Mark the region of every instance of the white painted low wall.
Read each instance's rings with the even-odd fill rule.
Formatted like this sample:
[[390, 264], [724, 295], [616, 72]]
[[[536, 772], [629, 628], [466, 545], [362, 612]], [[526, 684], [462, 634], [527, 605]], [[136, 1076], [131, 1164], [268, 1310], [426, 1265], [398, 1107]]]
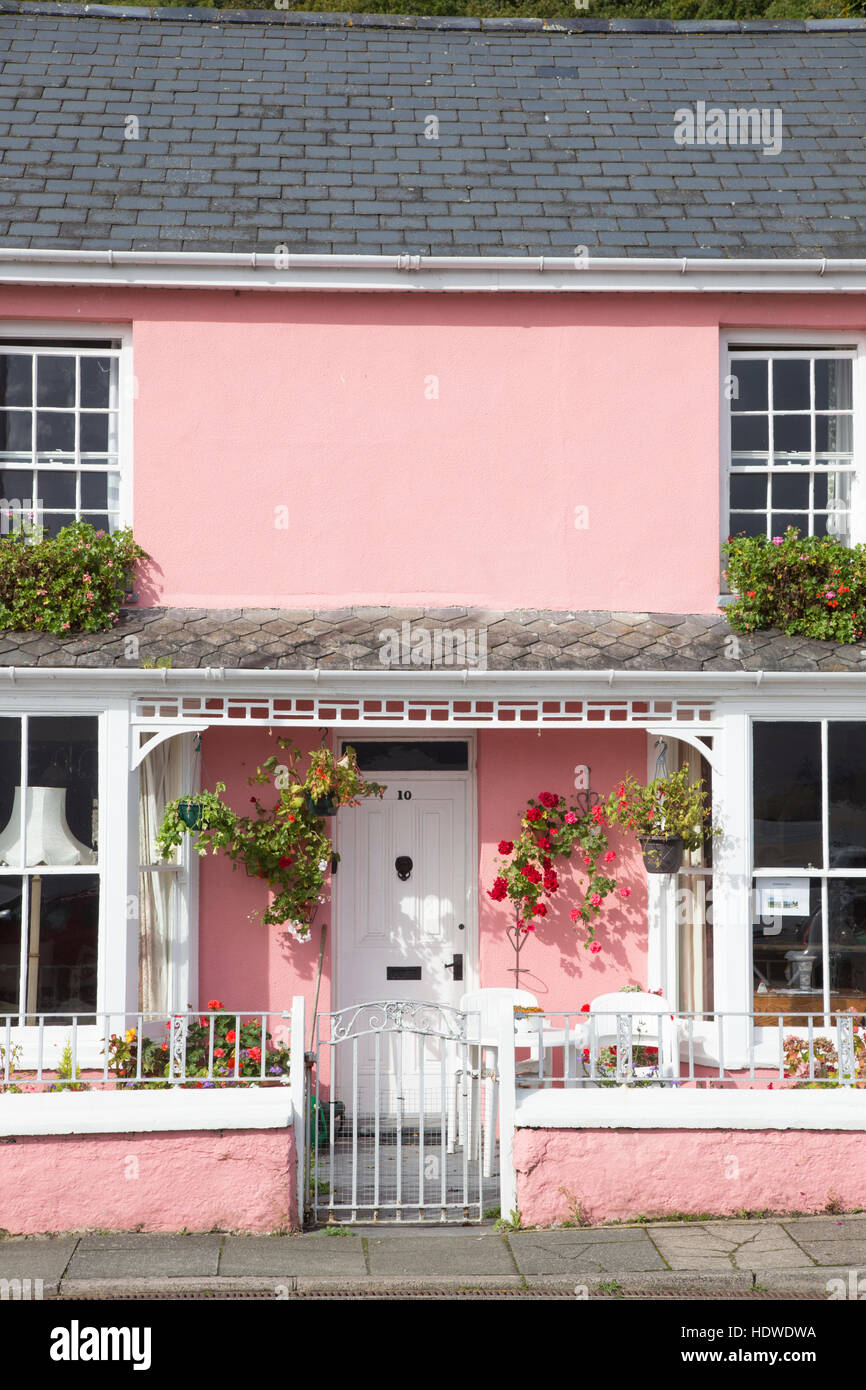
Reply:
[[662, 1087], [594, 1087], [517, 1091], [514, 1128], [553, 1129], [602, 1129], [839, 1130], [866, 1130], [866, 1091], [850, 1088], [819, 1090], [690, 1090]]

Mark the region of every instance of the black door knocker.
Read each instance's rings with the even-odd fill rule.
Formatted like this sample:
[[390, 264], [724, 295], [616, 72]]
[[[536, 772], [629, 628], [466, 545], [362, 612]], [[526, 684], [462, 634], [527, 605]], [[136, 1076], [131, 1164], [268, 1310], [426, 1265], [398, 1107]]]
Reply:
[[408, 880], [412, 872], [413, 864], [411, 857], [404, 855], [399, 855], [395, 861], [395, 867], [398, 878], [402, 881]]

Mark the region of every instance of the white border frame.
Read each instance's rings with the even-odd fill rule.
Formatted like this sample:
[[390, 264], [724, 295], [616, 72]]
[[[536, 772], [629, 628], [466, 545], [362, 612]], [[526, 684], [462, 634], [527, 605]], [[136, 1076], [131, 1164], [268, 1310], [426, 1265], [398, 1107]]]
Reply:
[[118, 455], [120, 474], [119, 501], [119, 520], [121, 527], [133, 526], [133, 480], [134, 402], [136, 395], [136, 381], [133, 370], [133, 331], [130, 323], [106, 323], [9, 319], [0, 319], [0, 344], [14, 346], [16, 338], [44, 341], [46, 347], [58, 339], [96, 340], [109, 339], [117, 342], [119, 349], [118, 405]]
[[[719, 370], [719, 413], [720, 447], [719, 506], [720, 546], [729, 535], [729, 516], [728, 495], [730, 471], [730, 409], [725, 393], [725, 381], [731, 371], [731, 347], [758, 348], [769, 344], [784, 350], [806, 349], [853, 351], [853, 464], [851, 503], [851, 545], [866, 540], [866, 425], [863, 420], [866, 407], [866, 334], [856, 330], [767, 329], [723, 330], [720, 335]], [[720, 558], [720, 598], [728, 593], [721, 579], [722, 562]]]
[[[361, 743], [378, 742], [466, 742], [468, 746], [468, 768], [464, 771], [444, 771], [423, 770], [404, 774], [412, 779], [464, 781], [466, 790], [466, 820], [467, 850], [466, 873], [466, 942], [463, 993], [475, 992], [480, 986], [480, 944], [478, 898], [480, 890], [479, 861], [477, 750], [476, 731], [471, 729], [454, 729], [431, 731], [424, 726], [408, 729], [399, 730], [364, 730], [359, 737], [354, 737], [352, 729], [337, 727], [332, 730], [331, 748], [336, 754], [343, 739], [356, 747]], [[342, 1008], [337, 924], [341, 912], [339, 871], [332, 878], [331, 923], [331, 1013]], [[339, 852], [339, 824], [337, 824], [333, 841], [335, 849]]]

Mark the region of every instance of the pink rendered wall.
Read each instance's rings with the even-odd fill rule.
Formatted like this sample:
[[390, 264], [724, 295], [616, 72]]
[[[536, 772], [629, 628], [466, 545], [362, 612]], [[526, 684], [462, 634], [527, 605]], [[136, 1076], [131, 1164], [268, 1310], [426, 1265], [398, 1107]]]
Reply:
[[[845, 1211], [866, 1207], [866, 1168], [863, 1161], [864, 1134], [850, 1131], [636, 1130], [518, 1130], [515, 1135], [514, 1159], [517, 1178], [517, 1203], [523, 1225], [547, 1226], [573, 1218], [572, 1203], [579, 1201], [592, 1224], [643, 1216], [664, 1217], [677, 1213], [731, 1216], [746, 1210], [780, 1212], [819, 1212], [834, 1194]], [[730, 1155], [737, 1157], [738, 1177], [730, 1179]]]
[[[590, 766], [593, 788], [605, 795], [627, 770], [642, 776], [646, 767], [646, 736], [642, 731], [592, 732], [481, 731], [477, 747], [478, 843], [478, 885], [481, 986], [514, 986], [513, 952], [504, 931], [510, 919], [506, 904], [493, 902], [486, 893], [494, 880], [498, 841], [518, 834], [520, 812], [529, 797], [548, 790], [569, 796], [577, 764]], [[229, 1008], [284, 1010], [297, 992], [312, 1002], [322, 921], [330, 924], [319, 1002], [322, 1013], [331, 1008], [332, 950], [336, 927], [330, 904], [322, 907], [309, 942], [300, 944], [280, 929], [247, 920], [251, 911], [267, 904], [266, 889], [220, 855], [200, 859], [199, 994], [196, 1007], [215, 997]], [[632, 889], [627, 902], [611, 894], [599, 920], [600, 954], [590, 954], [568, 917], [569, 909], [582, 901], [572, 870], [562, 872], [560, 893], [549, 902], [549, 915], [527, 943], [521, 955], [521, 984], [550, 1009], [578, 1009], [596, 995], [628, 983], [646, 983], [646, 877], [635, 842], [611, 835], [611, 844], [619, 856], [613, 865], [620, 885]], [[246, 780], [265, 757], [279, 749], [267, 730], [210, 729], [202, 739], [202, 786], [212, 789], [216, 781], [226, 782], [226, 799], [238, 812], [246, 812], [252, 791]], [[315, 730], [289, 731], [304, 750], [319, 742]], [[336, 819], [336, 844], [338, 849], [340, 817], [354, 814], [347, 808]]]
[[[638, 730], [617, 732], [529, 731], [480, 732], [478, 741], [481, 986], [514, 986], [514, 953], [505, 931], [512, 918], [507, 903], [492, 902], [487, 893], [496, 875], [497, 845], [501, 839], [512, 839], [519, 833], [520, 813], [529, 798], [547, 790], [568, 797], [573, 794], [575, 766], [590, 766], [592, 788], [605, 796], [628, 770], [642, 778], [646, 769], [646, 735]], [[561, 888], [548, 903], [548, 913], [522, 949], [520, 960], [520, 986], [535, 994], [541, 1004], [550, 1009], [577, 1010], [597, 995], [630, 983], [646, 984], [647, 916], [646, 876], [636, 842], [612, 833], [608, 838], [618, 857], [612, 865], [619, 886], [632, 889], [627, 902], [614, 893], [607, 898], [597, 923], [597, 934], [602, 950], [596, 955], [583, 947], [584, 936], [569, 920], [570, 909], [583, 903], [579, 875], [568, 866], [559, 873]]]
[[[23, 1235], [88, 1230], [174, 1232], [223, 1230], [268, 1233], [298, 1228], [294, 1134], [291, 1128], [281, 1129], [20, 1137], [0, 1143], [0, 1230]], [[138, 1160], [137, 1180], [128, 1182], [130, 1156]]]
[[[739, 295], [409, 295], [4, 289], [0, 312], [8, 321], [131, 323], [138, 394], [135, 409], [134, 530], [155, 561], [142, 601], [179, 606], [339, 607], [350, 604], [475, 605], [510, 608], [714, 611], [718, 586], [719, 496], [719, 335], [721, 327], [862, 329], [866, 320], [864, 297]], [[589, 529], [575, 529], [575, 507], [588, 508]], [[288, 530], [274, 527], [278, 507], [288, 507]]]

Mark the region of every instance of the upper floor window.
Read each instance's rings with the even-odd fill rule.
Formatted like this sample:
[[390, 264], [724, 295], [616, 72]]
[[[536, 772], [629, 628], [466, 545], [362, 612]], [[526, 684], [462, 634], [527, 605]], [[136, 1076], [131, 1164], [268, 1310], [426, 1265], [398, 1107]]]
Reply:
[[120, 403], [121, 347], [114, 342], [39, 342], [0, 340], [0, 504], [6, 532], [18, 521], [31, 519], [51, 536], [76, 520], [85, 520], [98, 529], [113, 531], [128, 518], [121, 516], [121, 434]]
[[729, 400], [729, 469], [727, 483], [727, 535], [781, 535], [792, 525], [803, 535], [830, 536], [850, 545], [855, 514], [854, 409], [854, 349], [836, 348], [730, 348], [726, 395]]

